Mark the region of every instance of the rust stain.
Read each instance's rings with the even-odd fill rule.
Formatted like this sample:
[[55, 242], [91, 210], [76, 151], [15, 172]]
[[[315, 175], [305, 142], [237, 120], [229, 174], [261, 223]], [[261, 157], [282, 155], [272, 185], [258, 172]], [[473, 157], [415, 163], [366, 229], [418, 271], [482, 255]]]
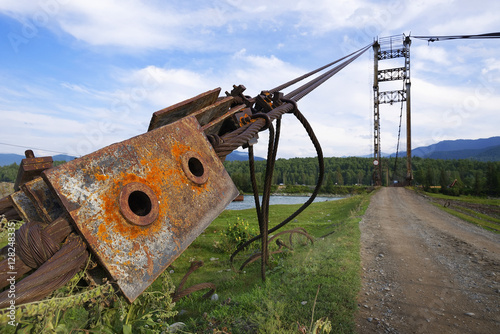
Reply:
[[112, 241], [107, 231], [106, 226], [105, 224], [100, 224], [98, 228], [98, 232], [97, 234], [101, 240], [102, 240], [105, 242], [111, 243]]
[[109, 175], [101, 174], [96, 174], [98, 173], [94, 174], [95, 179], [99, 181], [104, 181], [108, 179], [109, 177]]
[[[191, 195], [193, 198], [203, 193], [207, 186], [206, 184], [200, 185], [190, 182], [180, 169], [176, 168], [172, 168], [168, 169], [159, 167], [165, 165], [161, 159], [152, 159], [150, 160], [142, 159], [141, 164], [145, 171], [145, 176], [141, 177], [135, 174], [122, 172], [117, 177], [113, 178], [111, 187], [100, 197], [103, 204], [103, 218], [105, 222], [115, 222], [112, 227], [123, 236], [130, 239], [135, 239], [141, 236], [150, 236], [161, 228], [161, 224], [153, 224], [146, 226], [139, 226], [131, 224], [125, 221], [118, 210], [118, 199], [121, 188], [125, 185], [132, 182], [139, 182], [147, 185], [154, 191], [160, 203], [159, 210], [159, 217], [169, 216], [170, 206], [176, 204], [180, 195], [186, 187], [190, 187], [193, 191]], [[176, 160], [180, 162], [182, 154], [190, 150], [190, 147], [180, 144], [172, 146], [172, 153]], [[176, 219], [170, 219], [171, 226], [180, 228], [184, 225], [183, 222]], [[167, 179], [171, 187], [171, 192], [163, 191], [159, 185], [164, 184]], [[177, 232], [181, 232], [176, 228]]]

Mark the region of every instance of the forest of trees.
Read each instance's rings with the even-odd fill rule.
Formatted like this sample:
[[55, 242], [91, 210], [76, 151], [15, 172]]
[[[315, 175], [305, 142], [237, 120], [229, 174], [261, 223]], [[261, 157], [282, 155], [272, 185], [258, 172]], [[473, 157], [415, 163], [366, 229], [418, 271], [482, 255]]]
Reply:
[[[500, 196], [500, 162], [483, 162], [472, 160], [439, 160], [414, 157], [412, 161], [412, 167], [415, 185], [423, 186], [428, 191], [439, 191], [433, 186], [441, 186], [441, 192], [455, 195], [464, 194]], [[373, 159], [369, 158], [350, 157], [346, 158], [325, 158], [325, 177], [322, 191], [328, 193], [336, 193], [335, 187], [343, 185], [372, 185], [373, 173]], [[273, 179], [273, 184], [315, 186], [318, 176], [318, 163], [316, 158], [294, 158], [290, 159], [277, 159]], [[246, 193], [252, 192], [247, 161], [226, 161], [224, 165], [239, 190]], [[384, 185], [395, 182], [393, 180], [403, 181], [406, 175], [406, 158], [398, 159], [396, 174], [394, 170], [395, 158], [384, 158], [382, 164]], [[15, 164], [0, 167], [0, 182], [15, 182], [19, 166]], [[267, 161], [256, 161], [256, 175], [259, 185], [262, 186]], [[447, 187], [457, 180], [452, 188]]]
[[19, 165], [16, 163], [12, 163], [14, 164], [4, 166], [0, 166], [0, 182], [9, 182], [14, 183], [16, 179], [18, 173]]
[[[434, 186], [441, 186], [441, 191], [453, 195], [466, 194], [500, 196], [500, 162], [482, 162], [471, 160], [439, 160], [414, 157], [412, 161], [412, 167], [415, 185], [419, 185], [430, 191], [436, 191]], [[373, 185], [373, 158], [350, 157], [348, 158], [325, 158], [325, 178], [323, 184], [323, 191], [329, 193], [335, 192], [335, 185]], [[290, 159], [277, 159], [273, 179], [273, 184], [296, 185], [307, 185], [312, 186], [316, 184], [319, 170], [316, 158], [294, 158]], [[228, 161], [223, 164], [239, 189], [244, 192], [251, 192], [251, 186], [249, 175], [248, 161]], [[382, 164], [384, 185], [396, 181], [402, 182], [406, 175], [406, 158], [399, 158], [394, 172], [396, 158], [383, 158]], [[266, 161], [256, 161], [256, 176], [259, 184], [262, 184], [265, 173]], [[457, 180], [452, 188], [447, 187], [456, 179]]]

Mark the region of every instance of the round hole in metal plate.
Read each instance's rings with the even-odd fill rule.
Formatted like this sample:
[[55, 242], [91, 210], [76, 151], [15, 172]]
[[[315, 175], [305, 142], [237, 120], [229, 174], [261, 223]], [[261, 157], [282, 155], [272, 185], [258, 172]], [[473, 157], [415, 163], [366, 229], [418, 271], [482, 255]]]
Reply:
[[204, 168], [203, 165], [200, 160], [195, 157], [191, 157], [188, 162], [188, 166], [191, 173], [196, 176], [199, 177], [203, 176], [204, 172]]
[[208, 179], [208, 174], [205, 167], [206, 163], [200, 154], [195, 152], [189, 151], [182, 155], [182, 168], [184, 172], [189, 179], [195, 183], [200, 185], [205, 183]]
[[133, 224], [144, 226], [153, 223], [157, 218], [159, 214], [159, 206], [157, 197], [153, 190], [148, 186], [142, 183], [137, 182], [133, 182], [124, 186], [121, 191], [119, 201], [120, 211], [126, 220]]
[[147, 194], [139, 190], [137, 190], [132, 192], [129, 196], [128, 200], [128, 204], [132, 212], [137, 215], [142, 217], [147, 215], [151, 212], [152, 206], [151, 201]]

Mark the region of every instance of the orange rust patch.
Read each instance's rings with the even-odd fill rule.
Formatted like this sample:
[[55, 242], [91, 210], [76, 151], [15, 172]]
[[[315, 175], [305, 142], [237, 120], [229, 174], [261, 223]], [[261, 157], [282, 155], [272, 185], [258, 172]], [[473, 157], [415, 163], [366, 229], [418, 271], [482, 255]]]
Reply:
[[168, 210], [169, 194], [166, 192], [162, 192], [160, 185], [166, 182], [164, 180], [174, 180], [178, 178], [171, 178], [173, 171], [162, 169], [158, 167], [159, 161], [141, 161], [148, 171], [146, 177], [141, 177], [135, 174], [122, 172], [114, 181], [106, 193], [102, 194], [101, 198], [104, 205], [103, 210], [103, 217], [106, 224], [113, 228], [114, 232], [118, 233], [128, 239], [135, 239], [140, 236], [148, 236], [160, 230], [162, 226], [159, 222], [155, 222], [147, 226], [139, 226], [128, 223], [119, 212], [119, 204], [118, 200], [120, 192], [123, 186], [132, 182], [140, 182], [150, 187], [155, 193], [160, 203], [159, 210], [159, 216], [163, 218]]
[[100, 181], [104, 181], [108, 179], [109, 177], [109, 175], [101, 174], [94, 174], [94, 176], [96, 179], [96, 180]]
[[111, 222], [116, 221], [120, 218], [118, 214], [118, 196], [119, 192], [117, 190], [117, 186], [115, 185], [100, 197], [102, 201], [103, 205], [103, 216], [104, 220], [102, 225], [105, 224], [107, 225]]
[[[171, 153], [174, 158], [178, 162], [178, 166], [168, 166], [169, 168], [165, 168], [165, 162], [162, 158], [150, 159], [141, 159], [140, 163], [144, 170], [144, 176], [139, 176], [132, 173], [122, 172], [112, 179], [106, 192], [100, 195], [103, 205], [103, 225], [107, 228], [99, 228], [99, 238], [105, 242], [110, 242], [108, 233], [118, 233], [125, 238], [132, 240], [142, 236], [150, 236], [157, 232], [162, 228], [162, 224], [158, 221], [146, 226], [142, 226], [134, 225], [126, 221], [119, 211], [119, 203], [118, 199], [123, 186], [132, 182], [139, 182], [144, 184], [151, 188], [158, 198], [159, 204], [159, 220], [168, 217], [170, 220], [170, 228], [172, 232], [176, 234], [182, 232], [181, 230], [186, 228], [182, 220], [175, 219], [168, 211], [175, 210], [179, 198], [186, 195], [194, 198], [204, 193], [207, 188], [207, 183], [200, 185], [194, 183], [189, 180], [182, 170], [181, 165], [181, 156], [193, 148], [176, 142], [171, 148]], [[105, 180], [109, 178], [109, 175], [95, 174], [97, 180]], [[168, 191], [162, 191], [162, 185], [168, 184]]]
[[99, 238], [105, 242], [106, 242], [110, 243], [111, 241], [110, 237], [106, 229], [106, 228], [105, 224], [100, 224], [98, 228], [98, 233], [96, 234], [100, 237]]
[[191, 150], [191, 148], [178, 142], [177, 142], [173, 144], [171, 148], [171, 152], [176, 159], [180, 162], [180, 160], [179, 160], [182, 154], [190, 150]]

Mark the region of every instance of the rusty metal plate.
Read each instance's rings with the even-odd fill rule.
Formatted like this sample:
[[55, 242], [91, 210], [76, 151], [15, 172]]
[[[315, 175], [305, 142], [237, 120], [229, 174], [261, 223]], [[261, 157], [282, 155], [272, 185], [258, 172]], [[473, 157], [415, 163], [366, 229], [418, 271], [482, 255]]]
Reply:
[[42, 176], [53, 189], [72, 218], [76, 226], [102, 264], [117, 283], [127, 299], [131, 302], [145, 290], [191, 243], [224, 209], [239, 193], [193, 116], [187, 117], [144, 134], [113, 145], [44, 172]]
[[14, 205], [14, 207], [24, 222], [33, 221], [43, 222], [43, 219], [40, 217], [31, 200], [23, 191], [18, 191], [10, 195], [11, 200]]
[[4, 211], [13, 207], [13, 204], [9, 196], [5, 196], [7, 197], [0, 198], [0, 212]]
[[31, 151], [26, 151], [31, 153], [31, 155], [26, 154], [28, 158], [22, 159], [20, 166], [18, 170], [18, 174], [15, 181], [14, 188], [17, 192], [19, 190], [21, 185], [39, 176], [43, 170], [53, 167], [53, 161], [52, 157], [34, 157]]
[[153, 114], [148, 130], [148, 132], [157, 128], [174, 122], [216, 102], [221, 88], [217, 88], [194, 97], [171, 106], [158, 111]]
[[221, 99], [214, 103], [192, 114], [192, 116], [196, 117], [201, 127], [202, 127], [209, 123], [213, 120], [221, 116], [226, 113], [229, 109], [232, 103], [234, 103], [234, 98], [230, 96], [225, 98]]
[[45, 182], [41, 177], [38, 177], [33, 180], [21, 185], [21, 189], [28, 197], [32, 202], [34, 207], [38, 214], [46, 223], [50, 223], [62, 215], [64, 212], [57, 199], [51, 191]]
[[227, 112], [221, 116], [207, 124], [202, 126], [202, 128], [203, 132], [207, 135], [216, 134], [220, 134], [220, 131], [223, 126], [224, 122], [232, 118], [237, 113], [247, 107], [244, 105], [239, 105], [237, 106], [232, 108]]

